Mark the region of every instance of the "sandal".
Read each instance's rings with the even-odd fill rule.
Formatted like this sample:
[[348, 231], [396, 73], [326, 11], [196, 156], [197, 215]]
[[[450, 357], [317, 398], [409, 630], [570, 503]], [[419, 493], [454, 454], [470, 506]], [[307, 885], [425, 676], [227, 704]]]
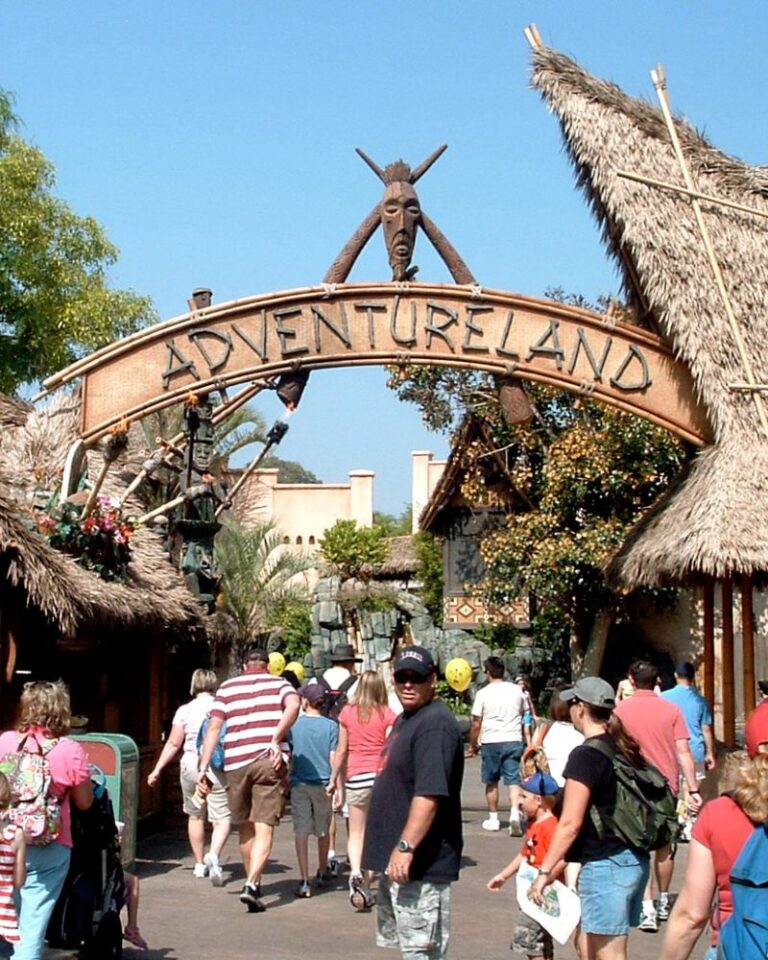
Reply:
[[142, 950], [149, 950], [146, 940], [142, 936], [138, 928], [134, 927], [126, 926], [123, 931], [122, 938]]
[[357, 912], [363, 912], [371, 908], [376, 903], [376, 895], [369, 889], [364, 887], [362, 877], [356, 876], [350, 879], [350, 901], [352, 905]]

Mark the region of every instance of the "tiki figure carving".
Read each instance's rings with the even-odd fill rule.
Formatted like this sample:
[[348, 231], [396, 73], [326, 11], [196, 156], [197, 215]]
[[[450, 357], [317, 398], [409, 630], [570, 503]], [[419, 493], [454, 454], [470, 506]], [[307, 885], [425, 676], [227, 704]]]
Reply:
[[388, 182], [380, 207], [381, 220], [388, 254], [389, 263], [392, 269], [394, 281], [407, 281], [413, 278], [419, 268], [410, 266], [413, 254], [417, 230], [421, 220], [421, 207], [416, 191], [408, 180], [411, 169], [401, 162], [387, 166], [384, 172], [385, 176], [395, 178]]

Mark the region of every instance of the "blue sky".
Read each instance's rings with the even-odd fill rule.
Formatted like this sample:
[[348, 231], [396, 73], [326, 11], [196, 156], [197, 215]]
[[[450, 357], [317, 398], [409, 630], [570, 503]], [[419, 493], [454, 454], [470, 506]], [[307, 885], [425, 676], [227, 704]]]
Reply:
[[[152, 296], [162, 320], [183, 312], [193, 287], [210, 286], [216, 301], [318, 283], [351, 233], [380, 197], [381, 185], [353, 151], [359, 145], [382, 166], [401, 157], [414, 166], [445, 141], [450, 149], [418, 184], [422, 205], [451, 240], [482, 284], [539, 296], [552, 284], [593, 297], [617, 290], [617, 280], [562, 150], [558, 127], [528, 83], [530, 52], [522, 29], [535, 21], [546, 43], [572, 56], [591, 72], [655, 102], [649, 71], [660, 61], [665, 66], [673, 105], [723, 150], [754, 164], [766, 163], [768, 11], [764, 2], [641, 2], [583, 0], [523, 2], [257, 0], [90, 0], [0, 0], [0, 86], [14, 93], [25, 136], [43, 150], [58, 170], [58, 192], [79, 214], [95, 216], [122, 252], [112, 282]], [[417, 410], [399, 403], [385, 387], [383, 370], [317, 372], [278, 454], [302, 462], [325, 481], [343, 481], [351, 468], [376, 470], [376, 508], [396, 514], [410, 498], [410, 452], [418, 448], [446, 455], [445, 440], [423, 430]], [[389, 280], [381, 232], [374, 236], [350, 280]], [[414, 256], [421, 280], [450, 280], [422, 236]], [[282, 412], [272, 396], [258, 404], [269, 424]]]

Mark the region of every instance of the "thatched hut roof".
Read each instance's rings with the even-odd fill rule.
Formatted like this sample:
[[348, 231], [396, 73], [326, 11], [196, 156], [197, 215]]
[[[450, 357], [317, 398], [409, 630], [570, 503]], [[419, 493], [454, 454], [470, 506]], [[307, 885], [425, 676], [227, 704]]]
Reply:
[[386, 578], [397, 579], [406, 579], [413, 576], [417, 572], [421, 565], [416, 553], [412, 535], [404, 535], [387, 538], [387, 555], [383, 564], [376, 571], [376, 579]]
[[[761, 428], [752, 396], [730, 390], [729, 385], [747, 379], [689, 199], [682, 194], [621, 178], [619, 171], [628, 171], [653, 180], [685, 185], [661, 110], [587, 73], [566, 56], [545, 48], [534, 51], [532, 81], [560, 122], [568, 152], [609, 249], [618, 262], [639, 321], [658, 329], [689, 368], [713, 428], [714, 446], [697, 454], [687, 474], [640, 524], [611, 566], [613, 578], [628, 586], [685, 578], [697, 573], [754, 572], [768, 570], [768, 534], [759, 528], [768, 511], [768, 488], [761, 465], [768, 464], [768, 442]], [[700, 202], [756, 381], [768, 381], [768, 288], [764, 277], [768, 263], [768, 220], [704, 201]], [[768, 168], [754, 168], [718, 150], [686, 122], [676, 118], [676, 130], [698, 191], [768, 213]]]
[[[82, 628], [161, 629], [184, 635], [201, 633], [204, 629], [202, 610], [171, 563], [158, 534], [142, 527], [132, 538], [132, 558], [126, 583], [106, 582], [51, 546], [24, 521], [32, 504], [41, 497], [40, 491], [57, 489], [69, 445], [78, 437], [79, 397], [62, 393], [47, 407], [27, 412], [24, 421], [14, 429], [9, 423], [0, 440], [0, 575], [15, 588], [23, 589], [28, 604], [35, 607], [65, 635], [72, 635]], [[117, 482], [118, 464], [110, 484], [112, 493], [120, 492], [112, 485]], [[0, 400], [0, 418], [6, 408]]]

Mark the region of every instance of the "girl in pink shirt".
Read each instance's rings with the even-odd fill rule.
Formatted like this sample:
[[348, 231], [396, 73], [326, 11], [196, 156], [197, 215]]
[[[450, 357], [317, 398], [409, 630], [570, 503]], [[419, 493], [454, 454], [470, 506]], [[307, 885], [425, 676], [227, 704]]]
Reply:
[[397, 717], [388, 705], [386, 688], [383, 680], [376, 671], [367, 671], [362, 674], [353, 698], [353, 702], [344, 707], [339, 716], [340, 729], [339, 742], [328, 790], [332, 796], [335, 791], [343, 804], [343, 796], [337, 788], [344, 772], [344, 792], [349, 812], [347, 849], [351, 868], [350, 885], [350, 899], [356, 910], [361, 911], [370, 907], [374, 901], [369, 889], [370, 878], [361, 873], [361, 861], [367, 815], [373, 784], [381, 762], [380, 757], [382, 748]]
[[55, 840], [45, 845], [26, 844], [26, 879], [20, 890], [19, 930], [22, 941], [14, 946], [14, 960], [40, 960], [49, 919], [65, 881], [69, 865], [72, 844], [71, 829], [70, 799], [81, 810], [89, 809], [94, 799], [87, 760], [82, 746], [65, 735], [70, 731], [71, 715], [69, 691], [63, 682], [34, 681], [25, 684], [20, 700], [18, 729], [4, 732], [0, 737], [0, 756], [16, 752], [22, 742], [24, 750], [43, 750], [47, 756], [52, 780], [51, 793], [60, 800], [60, 830]]

